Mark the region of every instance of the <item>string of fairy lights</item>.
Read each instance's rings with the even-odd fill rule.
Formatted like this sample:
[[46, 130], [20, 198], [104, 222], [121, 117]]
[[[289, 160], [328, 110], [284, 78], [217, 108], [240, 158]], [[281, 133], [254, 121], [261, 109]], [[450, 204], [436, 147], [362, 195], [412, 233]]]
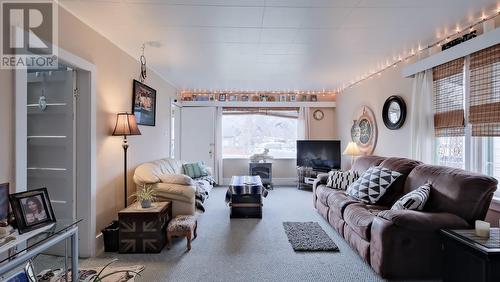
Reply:
[[378, 76], [381, 76], [383, 72], [389, 69], [397, 67], [401, 63], [407, 62], [413, 58], [420, 56], [423, 52], [431, 50], [436, 47], [440, 47], [444, 43], [446, 43], [453, 39], [458, 37], [466, 32], [472, 32], [477, 26], [482, 24], [487, 21], [493, 20], [500, 15], [500, 6], [494, 10], [492, 14], [488, 16], [484, 11], [478, 21], [476, 21], [462, 28], [458, 24], [454, 32], [454, 33], [446, 35], [442, 38], [430, 44], [423, 48], [419, 46], [416, 50], [413, 47], [407, 56], [400, 55], [395, 58], [391, 64], [387, 59], [386, 64], [379, 68], [379, 70], [370, 72], [362, 76], [355, 80], [350, 81], [348, 84], [343, 84], [343, 86], [338, 89], [337, 93], [340, 93], [347, 89], [359, 84], [367, 80], [372, 79]]
[[299, 97], [311, 95], [322, 96], [337, 95], [347, 89], [362, 83], [365, 81], [381, 76], [383, 72], [396, 67], [400, 64], [409, 62], [411, 59], [421, 56], [424, 52], [428, 52], [434, 48], [440, 47], [444, 44], [468, 32], [472, 32], [478, 26], [488, 21], [493, 20], [500, 15], [500, 5], [489, 15], [484, 11], [478, 20], [462, 28], [458, 24], [453, 32], [443, 36], [436, 41], [424, 47], [419, 46], [410, 50], [405, 56], [404, 53], [387, 60], [384, 64], [380, 65], [376, 71], [371, 71], [352, 80], [347, 83], [342, 84], [342, 86], [334, 89], [325, 89], [309, 91], [290, 90], [278, 91], [253, 91], [219, 90], [197, 89], [187, 89], [179, 91], [181, 98], [197, 96], [208, 97], [214, 96], [217, 101], [220, 94], [249, 96], [250, 102], [252, 97], [275, 96], [279, 97], [284, 95], [288, 97], [295, 96]]

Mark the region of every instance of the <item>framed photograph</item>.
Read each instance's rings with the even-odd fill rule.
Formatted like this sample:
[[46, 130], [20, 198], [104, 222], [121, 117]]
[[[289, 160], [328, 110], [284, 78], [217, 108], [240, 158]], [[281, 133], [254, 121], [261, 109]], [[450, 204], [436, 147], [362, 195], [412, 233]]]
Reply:
[[52, 223], [57, 222], [53, 211], [48, 193], [46, 188], [37, 189], [13, 194], [9, 196], [10, 203], [15, 217], [19, 232], [19, 234], [34, 230]]
[[156, 108], [156, 90], [134, 79], [133, 84], [133, 106], [132, 113], [136, 116], [137, 124], [142, 125], [151, 126], [155, 126]]
[[290, 102], [296, 102], [296, 95], [290, 95]]
[[209, 94], [209, 101], [215, 101], [215, 96], [213, 94]]
[[244, 102], [249, 101], [249, 96], [248, 95], [244, 95], [242, 96], [241, 97], [241, 101], [246, 101]]
[[219, 95], [219, 101], [223, 102], [226, 101], [226, 94], [222, 93], [220, 94]]
[[279, 97], [279, 101], [282, 102], [286, 102], [287, 100], [287, 99], [286, 95], [280, 95]]
[[233, 102], [238, 100], [236, 95], [230, 95], [229, 97], [229, 101], [232, 101]]
[[311, 100], [312, 102], [316, 102], [317, 100], [317, 95], [311, 95]]
[[307, 96], [306, 95], [302, 95], [301, 97], [301, 101], [305, 102], [306, 100], [307, 102]]

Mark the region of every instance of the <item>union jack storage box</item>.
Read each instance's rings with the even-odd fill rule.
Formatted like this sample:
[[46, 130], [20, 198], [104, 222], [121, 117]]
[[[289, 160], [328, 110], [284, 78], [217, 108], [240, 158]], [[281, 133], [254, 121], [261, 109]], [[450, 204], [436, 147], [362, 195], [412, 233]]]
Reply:
[[154, 202], [150, 208], [142, 208], [140, 203], [135, 203], [120, 212], [118, 216], [120, 225], [119, 232], [119, 253], [160, 253], [166, 242], [166, 230], [168, 223], [171, 219], [172, 215], [172, 203], [168, 201], [166, 202]]

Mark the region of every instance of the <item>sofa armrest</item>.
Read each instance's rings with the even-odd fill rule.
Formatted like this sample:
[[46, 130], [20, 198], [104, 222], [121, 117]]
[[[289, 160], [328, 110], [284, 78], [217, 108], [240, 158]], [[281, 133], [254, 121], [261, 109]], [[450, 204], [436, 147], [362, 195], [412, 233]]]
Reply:
[[316, 187], [321, 184], [326, 184], [328, 179], [328, 173], [321, 173], [317, 175], [317, 177], [314, 182], [314, 187]]
[[[153, 185], [155, 192], [161, 196], [165, 196], [167, 194], [173, 195], [177, 195], [179, 200], [180, 198], [189, 199], [194, 201], [196, 191], [196, 187], [191, 185], [185, 185], [166, 183], [158, 183]], [[177, 197], [173, 197], [176, 198], [177, 200]]]
[[442, 266], [441, 240], [438, 230], [445, 228], [469, 228], [468, 223], [463, 219], [453, 214], [447, 213], [435, 213], [418, 211], [404, 210], [395, 211], [387, 210], [379, 213], [373, 220], [371, 229], [370, 250], [370, 264], [375, 271], [384, 278], [397, 279], [401, 279], [413, 277], [426, 278], [432, 278], [437, 277], [441, 274]]
[[328, 175], [328, 173], [319, 173], [313, 184], [313, 205], [316, 209], [316, 200], [317, 202], [316, 190], [319, 185], [323, 184], [323, 185], [327, 183]]
[[437, 213], [409, 210], [386, 210], [379, 213], [378, 216], [391, 222], [395, 225], [401, 227], [411, 230], [422, 231], [435, 231], [441, 229], [463, 229], [471, 227], [465, 220], [458, 216], [450, 213], [443, 213], [445, 212]]

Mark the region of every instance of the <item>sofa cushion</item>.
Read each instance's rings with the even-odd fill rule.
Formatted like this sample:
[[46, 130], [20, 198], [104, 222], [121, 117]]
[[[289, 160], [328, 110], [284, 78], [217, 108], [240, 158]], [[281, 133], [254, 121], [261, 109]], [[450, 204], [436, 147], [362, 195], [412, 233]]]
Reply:
[[347, 206], [344, 211], [343, 217], [346, 224], [356, 233], [365, 240], [370, 241], [370, 232], [372, 223], [374, 219], [378, 214], [380, 212], [388, 209], [388, 207], [372, 205], [368, 205], [360, 203], [355, 203]]
[[358, 179], [347, 189], [347, 193], [351, 196], [364, 202], [371, 204], [375, 204], [385, 193], [395, 181], [398, 177], [402, 175], [401, 173], [382, 167], [371, 167]]
[[349, 170], [347, 171], [333, 171], [329, 172], [328, 180], [326, 186], [330, 188], [337, 189], [346, 190], [348, 186], [350, 186], [353, 182], [359, 178], [358, 172]]
[[332, 193], [336, 192], [336, 190], [329, 188], [324, 185], [321, 185], [316, 188], [316, 195], [318, 199], [322, 204], [326, 206], [328, 205], [327, 203], [328, 198]]
[[383, 197], [381, 197], [377, 204], [382, 205], [388, 206], [392, 206], [400, 197], [404, 195], [404, 185], [407, 177], [415, 167], [422, 164], [420, 161], [404, 158], [398, 158], [393, 157], [385, 159], [381, 164], [380, 162], [380, 166], [388, 169], [397, 171], [402, 174], [391, 186], [390, 190], [385, 193]]
[[329, 196], [327, 201], [330, 208], [330, 217], [334, 216], [336, 218], [341, 219], [343, 218], [343, 214], [345, 209], [348, 205], [356, 203], [360, 203], [360, 201], [353, 198], [345, 193], [345, 191], [338, 190], [334, 192]]
[[429, 198], [431, 186], [428, 182], [417, 189], [410, 192], [403, 196], [397, 201], [394, 204], [391, 208], [391, 210], [402, 210], [406, 209], [411, 210], [423, 210], [426, 203]]
[[361, 156], [356, 158], [353, 165], [352, 164], [351, 170], [354, 171], [358, 172], [359, 175], [361, 175], [367, 170], [371, 167], [375, 166], [379, 166], [381, 162], [385, 160], [386, 158], [378, 156], [370, 155], [366, 156]]

